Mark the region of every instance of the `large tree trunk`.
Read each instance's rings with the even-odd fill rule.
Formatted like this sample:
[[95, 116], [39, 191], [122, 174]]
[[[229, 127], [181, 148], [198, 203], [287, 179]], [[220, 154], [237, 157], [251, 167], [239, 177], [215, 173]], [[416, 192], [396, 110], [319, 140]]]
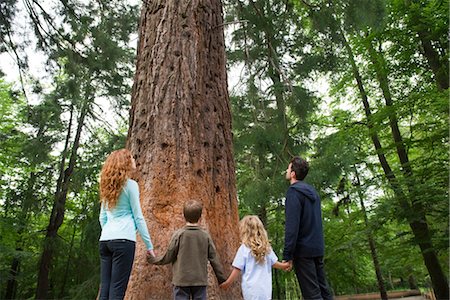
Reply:
[[[144, 3], [141, 14], [136, 76], [134, 83], [127, 146], [136, 158], [140, 175], [138, 179], [141, 193], [141, 203], [157, 253], [161, 254], [166, 250], [173, 231], [184, 225], [182, 213], [183, 203], [189, 199], [197, 199], [203, 202], [204, 208], [201, 223], [211, 234], [227, 275], [231, 270], [231, 262], [239, 245], [238, 226], [238, 214], [235, 181], [235, 172], [232, 149], [231, 116], [227, 87], [223, 27], [222, 8], [220, 0], [200, 1], [161, 0]], [[135, 263], [127, 291], [127, 299], [170, 299], [172, 295], [171, 266], [148, 266], [145, 260], [145, 248], [140, 240], [137, 246]], [[226, 292], [219, 292], [216, 279], [209, 268], [208, 299], [228, 298], [237, 299], [241, 297], [238, 285]]]

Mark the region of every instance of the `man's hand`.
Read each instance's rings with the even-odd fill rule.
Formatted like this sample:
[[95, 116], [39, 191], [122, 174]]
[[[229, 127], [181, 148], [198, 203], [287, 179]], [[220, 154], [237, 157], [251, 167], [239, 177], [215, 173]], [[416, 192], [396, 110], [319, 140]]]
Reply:
[[286, 261], [284, 260], [283, 259], [282, 264], [286, 264], [284, 270], [287, 271], [291, 271], [293, 266], [293, 262], [292, 260]]

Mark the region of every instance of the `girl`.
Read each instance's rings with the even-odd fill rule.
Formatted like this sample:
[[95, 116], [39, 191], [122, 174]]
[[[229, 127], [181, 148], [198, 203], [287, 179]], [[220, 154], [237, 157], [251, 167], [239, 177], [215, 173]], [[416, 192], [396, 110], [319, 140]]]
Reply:
[[100, 188], [101, 207], [99, 219], [102, 229], [99, 248], [101, 260], [101, 283], [99, 299], [123, 299], [125, 294], [134, 259], [136, 235], [136, 228], [145, 244], [147, 249], [147, 255], [154, 256], [153, 247], [145, 220], [142, 213], [139, 200], [139, 188], [137, 182], [129, 178], [136, 167], [135, 161], [128, 149], [121, 149], [111, 153], [106, 160], [101, 171]]
[[290, 266], [287, 262], [279, 263], [277, 258], [270, 245], [266, 231], [262, 223], [258, 217], [253, 215], [246, 216], [240, 221], [239, 228], [242, 244], [239, 248], [232, 264], [233, 268], [232, 272], [227, 280], [219, 286], [222, 288], [228, 288], [235, 279], [242, 273], [242, 290], [244, 299], [252, 299], [264, 300], [271, 299], [272, 293], [272, 267], [279, 269], [288, 270]]

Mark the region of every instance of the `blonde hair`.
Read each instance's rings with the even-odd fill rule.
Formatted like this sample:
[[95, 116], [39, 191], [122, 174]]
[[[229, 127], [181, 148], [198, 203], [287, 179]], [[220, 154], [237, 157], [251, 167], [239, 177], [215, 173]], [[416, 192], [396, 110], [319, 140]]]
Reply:
[[107, 158], [102, 168], [100, 179], [100, 202], [107, 205], [109, 209], [114, 208], [116, 205], [121, 192], [127, 180], [130, 176], [132, 172], [132, 159], [131, 152], [126, 149], [121, 149], [112, 152]]
[[254, 256], [257, 263], [263, 263], [265, 260], [265, 256], [269, 253], [271, 248], [267, 233], [262, 222], [257, 215], [250, 215], [244, 217], [239, 224], [239, 229], [242, 243], [246, 246], [251, 249], [251, 254]]

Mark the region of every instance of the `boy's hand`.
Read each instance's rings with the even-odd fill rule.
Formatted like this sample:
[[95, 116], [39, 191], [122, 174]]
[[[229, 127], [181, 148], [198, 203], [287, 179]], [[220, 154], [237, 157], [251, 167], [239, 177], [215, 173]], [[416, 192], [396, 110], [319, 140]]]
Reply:
[[153, 264], [156, 260], [156, 256], [154, 250], [147, 250], [146, 254], [146, 258], [148, 263]]

